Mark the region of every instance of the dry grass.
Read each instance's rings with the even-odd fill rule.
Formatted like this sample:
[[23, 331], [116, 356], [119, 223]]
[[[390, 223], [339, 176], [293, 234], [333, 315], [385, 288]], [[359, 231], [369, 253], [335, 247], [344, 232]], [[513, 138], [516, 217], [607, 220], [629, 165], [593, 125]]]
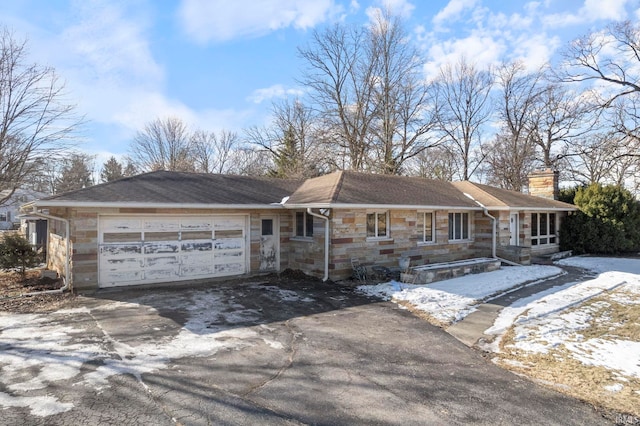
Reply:
[[[619, 372], [599, 366], [587, 365], [574, 358], [569, 350], [563, 345], [549, 349], [546, 354], [528, 352], [514, 347], [515, 332], [512, 326], [501, 340], [501, 353], [497, 354], [495, 360], [501, 366], [534, 379], [547, 386], [598, 406], [635, 416], [640, 424], [640, 378], [624, 376]], [[580, 331], [584, 339], [622, 340], [640, 341], [640, 305], [637, 301], [638, 294], [624, 294], [618, 291], [613, 299], [610, 293], [592, 299], [567, 311], [579, 309], [589, 309], [592, 314], [589, 328]], [[613, 393], [604, 387], [622, 384], [622, 389]], [[626, 299], [630, 303], [620, 303]], [[639, 358], [640, 354], [630, 354]]]
[[394, 299], [393, 301], [398, 305], [402, 306], [416, 316], [436, 326], [444, 329], [452, 323], [450, 322], [443, 321], [436, 318], [424, 311], [417, 308], [411, 303], [407, 301]]
[[56, 289], [61, 288], [63, 284], [59, 279], [40, 278], [40, 274], [38, 270], [28, 271], [24, 280], [20, 273], [12, 271], [0, 271], [0, 311], [25, 313], [26, 312], [41, 312], [55, 310], [65, 305], [75, 297], [70, 293], [47, 294], [43, 293], [30, 296], [23, 296], [24, 294]]

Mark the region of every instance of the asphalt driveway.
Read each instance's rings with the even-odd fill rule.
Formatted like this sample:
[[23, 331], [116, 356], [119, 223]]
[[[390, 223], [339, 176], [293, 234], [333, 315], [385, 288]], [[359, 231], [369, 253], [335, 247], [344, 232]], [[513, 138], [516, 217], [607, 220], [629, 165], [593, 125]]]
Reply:
[[315, 282], [286, 281], [280, 284], [258, 280], [214, 285], [208, 287], [118, 291], [78, 298], [76, 307], [47, 314], [0, 314], [0, 405], [3, 425], [129, 424], [184, 425], [217, 424], [520, 424], [608, 424], [592, 407], [541, 387], [496, 366], [439, 329], [392, 304], [357, 295], [349, 288]]

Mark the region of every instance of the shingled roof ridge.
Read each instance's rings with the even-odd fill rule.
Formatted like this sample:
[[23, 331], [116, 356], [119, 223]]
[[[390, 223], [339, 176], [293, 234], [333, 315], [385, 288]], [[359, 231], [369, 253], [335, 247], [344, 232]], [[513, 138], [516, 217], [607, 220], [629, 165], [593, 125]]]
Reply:
[[333, 203], [337, 202], [344, 181], [345, 171], [341, 170], [336, 172], [337, 176], [337, 178], [332, 188], [331, 193], [330, 202]]
[[[484, 193], [485, 195], [486, 196], [493, 200], [496, 204], [497, 205], [502, 205], [506, 206], [509, 205], [499, 198], [493, 195], [484, 188], [494, 188], [487, 185], [481, 184], [476, 182], [468, 181], [470, 180], [461, 181], [461, 182], [465, 182], [473, 186]], [[517, 192], [515, 191], [510, 191], [513, 192]]]

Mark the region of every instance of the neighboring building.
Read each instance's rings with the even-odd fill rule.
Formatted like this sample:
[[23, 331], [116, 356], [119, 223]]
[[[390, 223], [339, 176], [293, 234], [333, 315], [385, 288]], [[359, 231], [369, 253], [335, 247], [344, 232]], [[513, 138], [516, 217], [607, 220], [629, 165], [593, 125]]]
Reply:
[[[9, 199], [0, 205], [0, 230], [8, 230], [17, 228], [20, 225], [21, 221], [18, 216], [20, 213], [20, 206], [26, 203], [45, 197], [49, 195], [41, 192], [23, 189], [16, 189]], [[0, 199], [5, 197], [11, 192], [8, 190], [0, 191]]]
[[410, 177], [368, 174], [344, 171], [302, 181], [255, 177], [169, 172], [158, 171], [42, 199], [24, 206], [27, 213], [49, 219], [49, 267], [65, 275], [65, 259], [69, 258], [68, 273], [76, 290], [231, 276], [295, 269], [326, 279], [338, 280], [352, 276], [352, 258], [369, 265], [397, 266], [400, 258], [409, 258], [414, 265], [493, 255], [493, 217], [497, 218], [495, 251], [527, 264], [529, 254], [558, 251], [558, 230], [561, 219], [576, 208], [569, 204], [467, 182], [453, 183]]

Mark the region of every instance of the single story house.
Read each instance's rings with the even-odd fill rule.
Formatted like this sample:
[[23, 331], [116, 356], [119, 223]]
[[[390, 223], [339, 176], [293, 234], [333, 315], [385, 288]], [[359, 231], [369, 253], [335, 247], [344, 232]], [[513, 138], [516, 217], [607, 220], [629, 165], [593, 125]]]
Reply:
[[413, 265], [499, 255], [524, 263], [534, 254], [558, 251], [558, 230], [560, 222], [575, 206], [550, 199], [508, 191], [468, 182], [453, 183], [413, 177], [380, 175], [341, 171], [303, 181], [258, 177], [156, 171], [41, 199], [23, 206], [23, 213], [49, 220], [48, 266], [67, 278], [67, 284], [78, 290], [254, 274], [291, 268], [325, 279], [339, 280], [352, 276], [352, 258], [369, 265], [397, 266], [400, 258], [408, 258]]

